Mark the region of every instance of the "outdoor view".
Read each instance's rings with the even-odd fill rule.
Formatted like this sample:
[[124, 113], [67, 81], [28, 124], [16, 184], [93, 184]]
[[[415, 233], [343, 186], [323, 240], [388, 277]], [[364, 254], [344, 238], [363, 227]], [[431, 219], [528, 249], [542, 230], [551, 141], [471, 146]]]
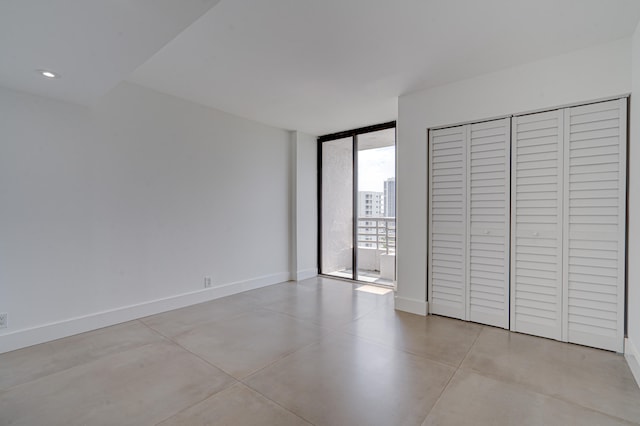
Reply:
[[[379, 284], [392, 285], [395, 278], [395, 249], [396, 245], [395, 216], [396, 199], [395, 194], [395, 128], [357, 135], [357, 204], [353, 206], [353, 185], [352, 138], [347, 138], [323, 143], [323, 168], [322, 265], [323, 273], [331, 275]], [[357, 214], [356, 243], [356, 273], [354, 278], [353, 251], [353, 216]]]

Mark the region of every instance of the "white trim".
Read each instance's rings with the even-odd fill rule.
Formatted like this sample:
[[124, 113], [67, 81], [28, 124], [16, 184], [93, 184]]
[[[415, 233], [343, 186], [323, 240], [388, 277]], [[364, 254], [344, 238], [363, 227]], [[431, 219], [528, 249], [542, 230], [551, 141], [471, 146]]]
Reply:
[[[617, 324], [618, 328], [616, 338], [616, 351], [624, 350], [625, 330], [626, 284], [627, 286], [627, 234], [628, 230], [627, 215], [628, 208], [627, 203], [628, 192], [627, 179], [628, 160], [627, 155], [629, 143], [628, 113], [627, 109], [628, 105], [628, 98], [624, 98], [617, 101], [620, 109], [620, 113], [619, 117], [620, 121], [619, 133], [620, 147], [619, 178], [619, 213], [618, 224], [619, 228], [618, 235], [618, 269], [619, 273], [618, 284], [618, 309]], [[639, 376], [635, 376], [638, 383]], [[636, 357], [637, 362], [640, 358]]]
[[625, 342], [624, 347], [625, 348], [624, 355], [626, 360], [635, 379], [637, 384], [640, 386], [640, 352], [634, 344], [629, 338], [625, 338]]
[[435, 126], [429, 128], [426, 130], [439, 130], [448, 128], [455, 127], [463, 126], [473, 124], [477, 124], [505, 119], [510, 119], [514, 114], [505, 114], [495, 116], [481, 119], [477, 120], [466, 121], [450, 124]]
[[290, 131], [290, 151], [289, 184], [289, 210], [290, 214], [289, 225], [289, 242], [290, 246], [289, 255], [289, 268], [291, 272], [291, 280], [297, 279], [295, 271], [298, 269], [298, 243], [297, 239], [298, 235], [297, 189], [297, 183], [298, 179], [297, 172], [297, 140], [298, 132], [294, 131]]
[[440, 125], [430, 127], [426, 130], [436, 130], [453, 127], [463, 126], [463, 125], [480, 123], [508, 118], [516, 117], [546, 112], [554, 111], [554, 110], [586, 105], [628, 98], [632, 95], [627, 92], [621, 94], [617, 95], [603, 97], [590, 100], [578, 101], [559, 105], [551, 107], [546, 107], [518, 112], [509, 114], [504, 114], [467, 121], [464, 121]]
[[428, 312], [428, 302], [416, 299], [407, 298], [399, 296], [395, 296], [395, 309], [401, 311], [423, 316], [426, 316]]
[[316, 268], [308, 268], [310, 269], [300, 270], [293, 274], [295, 276], [291, 277], [296, 281], [300, 281], [311, 278], [316, 277], [318, 274], [318, 269]]
[[558, 109], [562, 109], [576, 107], [617, 100], [620, 99], [626, 99], [630, 97], [630, 93], [625, 93], [617, 95], [603, 97], [590, 100], [580, 101], [573, 102], [564, 104], [549, 108], [540, 108], [532, 110], [527, 110], [522, 112], [514, 113], [513, 116], [521, 116], [534, 114], [539, 113], [552, 111]]
[[188, 306], [283, 282], [289, 280], [290, 272], [282, 272], [274, 274], [262, 276], [247, 280], [229, 283], [210, 288], [118, 308], [20, 330], [0, 336], [0, 353], [7, 352], [34, 345], [93, 330], [148, 316]]

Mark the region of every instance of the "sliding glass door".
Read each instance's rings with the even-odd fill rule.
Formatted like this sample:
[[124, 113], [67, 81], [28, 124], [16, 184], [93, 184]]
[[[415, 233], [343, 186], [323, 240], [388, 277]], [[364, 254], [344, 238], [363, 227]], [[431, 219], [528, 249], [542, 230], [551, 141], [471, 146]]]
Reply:
[[358, 135], [357, 140], [357, 203], [356, 207], [357, 217], [357, 270], [356, 280], [384, 284], [392, 284], [395, 279], [395, 128], [391, 128]]
[[319, 167], [320, 171], [319, 190], [319, 264], [321, 274], [391, 286], [395, 279], [395, 121], [376, 126], [325, 136], [319, 138]]
[[322, 167], [322, 188], [321, 192], [322, 208], [321, 245], [322, 273], [345, 278], [352, 278], [354, 267], [353, 238], [353, 180], [354, 160], [353, 139], [350, 137], [323, 142], [321, 151]]

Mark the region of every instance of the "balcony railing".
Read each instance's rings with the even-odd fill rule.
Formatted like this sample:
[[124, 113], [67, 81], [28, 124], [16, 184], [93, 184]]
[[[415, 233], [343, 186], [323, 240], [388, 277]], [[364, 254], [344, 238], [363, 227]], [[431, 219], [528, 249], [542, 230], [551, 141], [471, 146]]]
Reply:
[[383, 251], [387, 254], [395, 254], [396, 246], [396, 221], [395, 217], [358, 217], [357, 246], [360, 248], [375, 248]]

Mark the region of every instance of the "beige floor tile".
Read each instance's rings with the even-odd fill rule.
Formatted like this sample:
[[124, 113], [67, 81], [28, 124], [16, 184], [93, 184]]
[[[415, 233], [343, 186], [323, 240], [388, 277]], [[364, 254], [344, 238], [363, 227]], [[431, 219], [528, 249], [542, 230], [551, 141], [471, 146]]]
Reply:
[[296, 295], [302, 292], [313, 292], [315, 289], [310, 286], [302, 286], [297, 282], [287, 282], [248, 291], [243, 293], [242, 294], [253, 298], [254, 302], [263, 305], [280, 301]]
[[298, 286], [301, 288], [308, 288], [316, 291], [335, 292], [347, 293], [353, 291], [362, 284], [342, 280], [338, 280], [319, 276], [298, 282]]
[[423, 426], [503, 425], [536, 426], [564, 425], [587, 426], [621, 425], [630, 423], [548, 396], [536, 393], [520, 385], [504, 382], [461, 369], [456, 374], [424, 422]]
[[640, 389], [634, 380], [623, 356], [619, 354], [501, 330], [485, 326], [461, 367], [469, 369], [507, 381], [524, 384], [537, 392], [556, 397], [618, 417], [633, 421], [640, 420]]
[[196, 426], [214, 425], [227, 426], [252, 426], [267, 425], [290, 426], [302, 426], [311, 424], [288, 411], [254, 391], [241, 384], [237, 384], [216, 394], [202, 402], [161, 423], [162, 426], [181, 426], [185, 425]]
[[394, 307], [394, 294], [393, 289], [383, 286], [362, 283], [352, 284], [347, 281], [339, 280], [323, 277], [318, 277], [299, 282], [299, 287], [311, 289], [320, 293], [327, 293], [339, 297], [345, 297], [350, 293], [357, 294], [364, 298], [369, 297], [376, 300], [376, 302], [379, 306]]
[[294, 353], [248, 378], [245, 383], [265, 396], [316, 425], [390, 425], [421, 424], [455, 370], [451, 367], [344, 334], [324, 336], [322, 341], [304, 348]]
[[172, 343], [164, 341], [125, 351], [21, 385], [0, 393], [0, 425], [6, 425], [152, 425], [210, 396], [235, 382], [231, 377]]
[[159, 332], [165, 336], [172, 337], [193, 329], [201, 325], [223, 320], [227, 320], [228, 318], [254, 310], [258, 306], [254, 298], [250, 297], [243, 293], [167, 312], [143, 318], [141, 321]]
[[[0, 425], [149, 424], [167, 420], [167, 424], [297, 424], [334, 425], [471, 424], [545, 424], [606, 425], [640, 420], [640, 392], [622, 355], [435, 316], [427, 318], [393, 311], [393, 293], [383, 295], [368, 293], [365, 287], [327, 278], [316, 278], [296, 283], [285, 283], [146, 318], [145, 322], [169, 338], [165, 339], [139, 320], [0, 355]], [[245, 382], [241, 384], [222, 370], [228, 371]], [[457, 375], [448, 382], [459, 364]]]
[[206, 324], [174, 338], [176, 342], [237, 378], [244, 377], [296, 350], [319, 339], [323, 331], [320, 327], [299, 321], [287, 315], [263, 309], [257, 310], [210, 325]]
[[379, 307], [388, 306], [387, 297], [378, 295], [350, 290], [346, 292], [342, 290], [329, 288], [324, 290], [312, 291], [300, 291], [288, 297], [274, 303], [264, 305], [265, 308], [290, 315], [296, 318], [312, 322], [323, 327], [332, 328], [340, 328]]
[[348, 326], [346, 331], [367, 339], [371, 339], [384, 344], [457, 367], [462, 361], [480, 332], [482, 326], [474, 323], [466, 322], [438, 316], [421, 316], [393, 310], [392, 308], [382, 308], [365, 315]]
[[5, 390], [12, 386], [24, 383], [76, 366], [90, 362], [105, 356], [150, 343], [161, 341], [162, 337], [137, 321], [129, 322], [37, 345], [0, 355], [0, 391]]

